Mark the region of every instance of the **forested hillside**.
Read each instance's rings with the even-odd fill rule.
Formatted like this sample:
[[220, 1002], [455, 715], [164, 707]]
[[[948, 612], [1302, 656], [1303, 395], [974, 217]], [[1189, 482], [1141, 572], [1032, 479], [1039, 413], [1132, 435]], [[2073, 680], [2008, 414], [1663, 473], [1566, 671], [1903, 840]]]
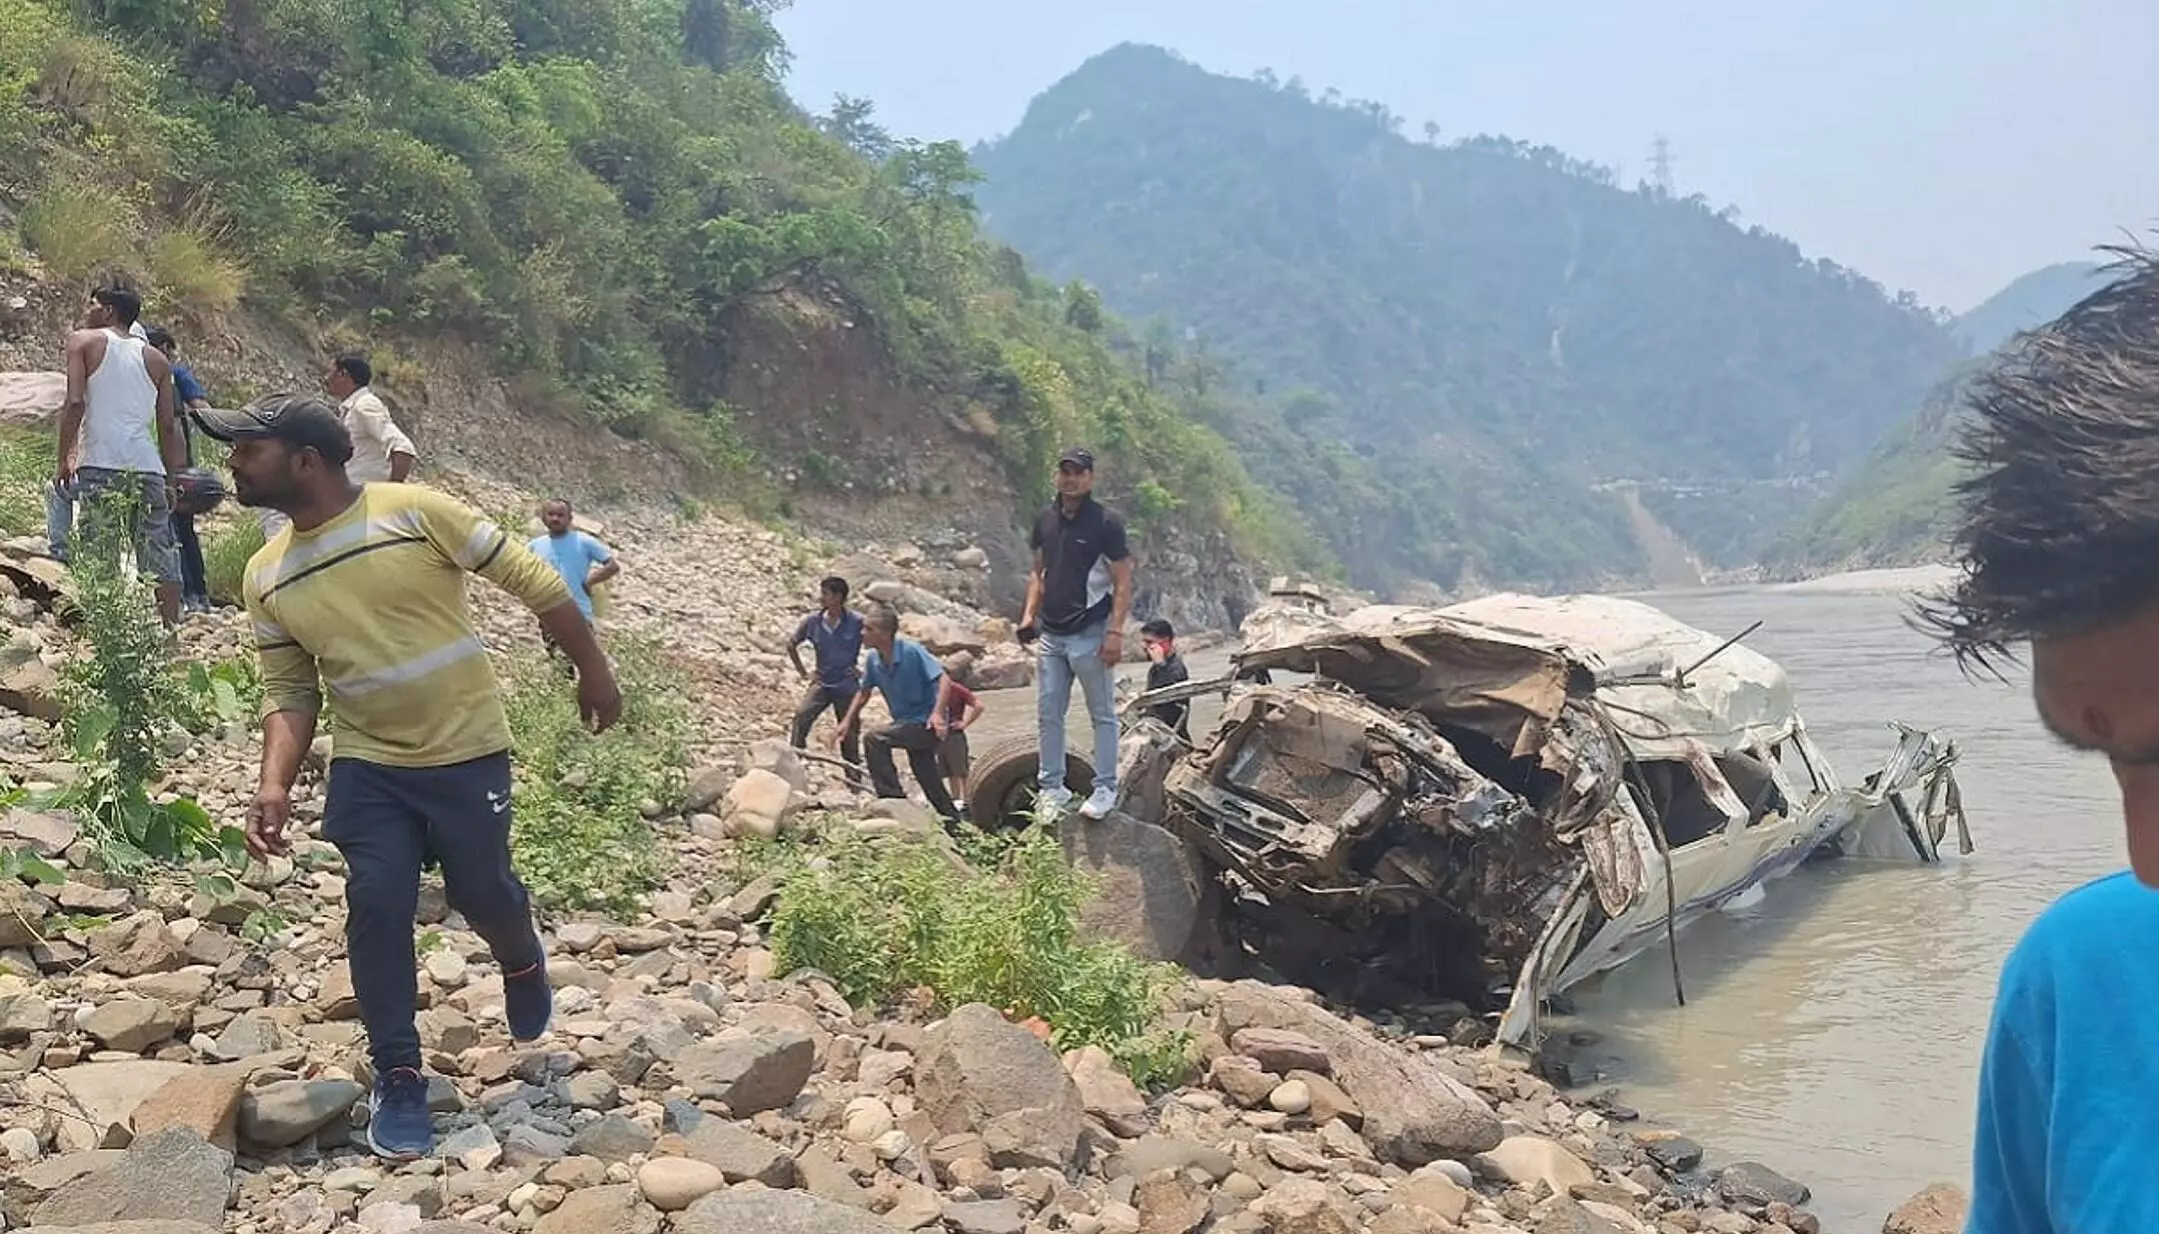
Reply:
[[1928, 394], [1915, 413], [1887, 432], [1861, 466], [1803, 517], [1784, 530], [1762, 551], [1763, 565], [1774, 575], [1791, 576], [1827, 570], [1920, 564], [1942, 557], [1953, 511], [1952, 489], [1961, 472], [1950, 450], [1963, 417], [1963, 390], [2015, 334], [2047, 323], [2107, 283], [2103, 267], [2078, 261], [2046, 267], [2022, 276], [1953, 322], [1951, 332], [1974, 347], [1974, 355]]
[[1174, 322], [1178, 351], [1223, 363], [1265, 396], [1233, 413], [1230, 435], [1255, 473], [1283, 487], [1364, 582], [1416, 578], [1574, 585], [1641, 566], [1619, 504], [1596, 484], [1634, 479], [1649, 509], [1685, 515], [1679, 533], [1727, 560], [1746, 560], [1808, 492], [1853, 466], [1953, 363], [1959, 351], [1941, 322], [1919, 305], [1705, 203], [1649, 185], [1630, 192], [1611, 170], [1500, 138], [1413, 141], [1384, 106], [1318, 97], [1297, 81], [1216, 77], [1159, 49], [1127, 45], [1098, 56], [1036, 99], [1014, 133], [976, 152], [986, 224], [1056, 278], [1085, 277], [1120, 312]]
[[[786, 55], [768, 19], [776, 0], [270, 0], [77, 0], [0, 0], [0, 272], [82, 290], [113, 272], [138, 282], [160, 318], [206, 326], [229, 315], [262, 314], [386, 351], [455, 339], [477, 342], [533, 405], [570, 410], [626, 436], [658, 440], [736, 480], [772, 477], [838, 494], [861, 446], [848, 424], [895, 407], [731, 407], [743, 338], [774, 335], [769, 318], [807, 306], [828, 318], [805, 326], [867, 338], [882, 381], [907, 391], [918, 472], [939, 440], [977, 441], [1015, 507], [1041, 497], [1059, 445], [1090, 438], [1110, 461], [1106, 476], [1144, 531], [1173, 527], [1190, 552], [1262, 554], [1292, 564], [1316, 564], [1310, 539], [1170, 390], [1153, 390], [1103, 340], [1117, 329], [1094, 302], [1033, 279], [1016, 255], [978, 237], [968, 158], [958, 145], [892, 141], [853, 100], [818, 118], [791, 104], [777, 83]], [[830, 414], [834, 455], [774, 456], [787, 435], [758, 425]], [[876, 486], [933, 488], [948, 476], [877, 473]]]

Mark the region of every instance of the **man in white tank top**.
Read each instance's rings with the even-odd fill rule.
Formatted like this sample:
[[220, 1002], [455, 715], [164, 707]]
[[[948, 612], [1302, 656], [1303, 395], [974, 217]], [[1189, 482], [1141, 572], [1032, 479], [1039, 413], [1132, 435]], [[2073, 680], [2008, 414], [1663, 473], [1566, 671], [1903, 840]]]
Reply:
[[109, 287], [94, 291], [84, 327], [70, 334], [66, 347], [67, 396], [60, 418], [55, 485], [65, 491], [70, 485], [82, 506], [81, 531], [72, 547], [77, 555], [101, 539], [124, 503], [132, 500], [133, 539], [138, 571], [155, 582], [160, 615], [168, 626], [176, 624], [180, 613], [180, 570], [169, 506], [168, 475], [185, 467], [185, 445], [178, 420], [169, 359], [134, 332], [140, 313], [140, 297], [125, 288]]

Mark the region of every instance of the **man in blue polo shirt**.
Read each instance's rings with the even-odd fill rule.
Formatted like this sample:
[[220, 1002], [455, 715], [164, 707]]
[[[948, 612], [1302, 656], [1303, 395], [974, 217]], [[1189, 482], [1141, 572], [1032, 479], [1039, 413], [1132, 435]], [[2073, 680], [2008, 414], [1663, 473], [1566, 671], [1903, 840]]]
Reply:
[[861, 766], [858, 728], [846, 719], [860, 687], [859, 659], [863, 643], [863, 617], [848, 609], [849, 583], [839, 576], [828, 576], [820, 583], [820, 609], [803, 617], [789, 641], [787, 653], [800, 679], [811, 681], [798, 652], [801, 645], [809, 642], [815, 653], [816, 675], [793, 719], [791, 742], [796, 749], [804, 748], [810, 730], [828, 707], [841, 718], [840, 741], [841, 756], [852, 768]]
[[942, 780], [938, 753], [950, 728], [948, 714], [950, 681], [939, 662], [917, 641], [898, 637], [898, 615], [889, 607], [879, 606], [863, 622], [863, 640], [870, 650], [862, 688], [854, 696], [842, 722], [842, 732], [851, 731], [871, 690], [882, 693], [893, 722], [868, 734], [866, 741], [868, 766], [875, 794], [885, 798], [904, 798], [892, 751], [905, 749], [914, 776], [930, 806], [950, 827], [958, 824], [958, 811]]

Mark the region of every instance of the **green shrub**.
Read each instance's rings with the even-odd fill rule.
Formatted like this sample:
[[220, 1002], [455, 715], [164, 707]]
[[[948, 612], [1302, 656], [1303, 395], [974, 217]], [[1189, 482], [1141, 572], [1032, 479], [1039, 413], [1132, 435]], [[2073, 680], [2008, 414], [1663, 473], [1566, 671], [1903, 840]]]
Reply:
[[679, 672], [667, 665], [656, 642], [618, 637], [607, 645], [625, 701], [621, 721], [605, 734], [589, 734], [578, 717], [574, 685], [555, 663], [537, 657], [512, 672], [506, 702], [516, 748], [513, 837], [518, 871], [543, 909], [627, 911], [668, 873], [667, 855], [643, 812], [648, 803], [668, 803], [681, 795], [690, 719]]
[[84, 283], [108, 271], [133, 269], [136, 259], [133, 235], [111, 193], [73, 184], [60, 184], [48, 188], [25, 205], [19, 221], [23, 237], [53, 273], [65, 280]]
[[44, 493], [53, 476], [55, 443], [51, 433], [9, 430], [0, 432], [0, 533], [23, 536], [44, 528]]
[[1189, 1040], [1154, 1027], [1175, 969], [1142, 961], [1120, 946], [1081, 940], [1078, 921], [1091, 885], [1068, 864], [1058, 840], [1045, 829], [1033, 829], [1008, 842], [972, 834], [964, 844], [975, 865], [924, 839], [881, 848], [859, 838], [844, 839], [812, 861], [779, 857], [785, 871], [771, 936], [780, 971], [810, 968], [829, 974], [848, 998], [859, 1004], [879, 1004], [917, 987], [927, 987], [944, 1009], [981, 1001], [1019, 1018], [1039, 1016], [1051, 1026], [1053, 1043], [1062, 1050], [1095, 1044], [1109, 1051], [1138, 1083], [1152, 1087], [1174, 1081], [1190, 1063]]
[[73, 536], [70, 569], [74, 579], [80, 632], [90, 654], [70, 664], [64, 731], [80, 773], [61, 801], [74, 810], [107, 869], [126, 871], [157, 861], [219, 858], [232, 865], [245, 861], [240, 830], [217, 827], [198, 803], [186, 798], [155, 802], [148, 790], [161, 776], [166, 737], [197, 714], [197, 705], [157, 618], [150, 586], [123, 573], [123, 556], [131, 550], [128, 532], [139, 497], [111, 491], [102, 495], [77, 523]]
[[265, 542], [260, 522], [250, 510], [225, 527], [203, 545], [206, 584], [212, 598], [221, 603], [236, 605], [242, 604], [242, 590], [247, 563]]

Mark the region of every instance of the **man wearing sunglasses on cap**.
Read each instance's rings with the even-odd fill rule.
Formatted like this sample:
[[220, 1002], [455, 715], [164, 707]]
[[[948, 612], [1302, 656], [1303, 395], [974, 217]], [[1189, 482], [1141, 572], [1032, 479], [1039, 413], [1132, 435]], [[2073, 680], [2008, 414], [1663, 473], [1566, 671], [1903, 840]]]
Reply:
[[258, 858], [286, 851], [291, 789], [314, 734], [325, 688], [337, 717], [321, 830], [347, 861], [347, 960], [369, 1040], [375, 1078], [367, 1138], [376, 1154], [397, 1160], [424, 1156], [433, 1142], [415, 1015], [417, 982], [413, 932], [421, 868], [430, 859], [442, 867], [449, 901], [485, 941], [503, 970], [505, 1015], [514, 1040], [543, 1035], [553, 1012], [542, 947], [510, 858], [511, 737], [496, 678], [466, 602], [465, 574], [478, 574], [524, 601], [576, 666], [579, 712], [595, 731], [615, 723], [622, 703], [608, 662], [558, 571], [471, 507], [426, 487], [384, 481], [359, 484], [345, 470], [355, 448], [338, 410], [317, 395], [276, 393], [233, 411], [197, 409], [193, 418], [210, 436], [233, 445], [228, 463], [240, 503], [283, 513], [288, 523], [248, 561], [242, 589], [263, 669], [264, 750], [246, 838]]

